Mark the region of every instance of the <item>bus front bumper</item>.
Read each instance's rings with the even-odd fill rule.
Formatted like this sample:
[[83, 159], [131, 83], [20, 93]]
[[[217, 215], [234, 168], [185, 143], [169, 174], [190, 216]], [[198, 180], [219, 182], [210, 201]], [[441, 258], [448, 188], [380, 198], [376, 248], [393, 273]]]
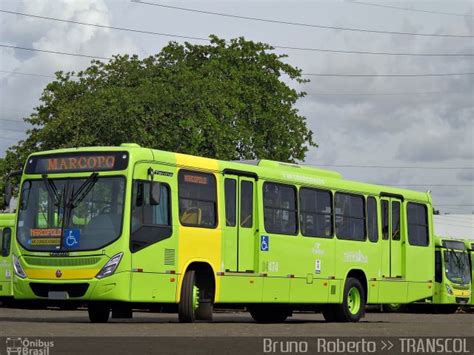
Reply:
[[102, 279], [93, 278], [68, 280], [58, 280], [30, 278], [20, 278], [14, 275], [13, 284], [13, 292], [15, 299], [25, 300], [76, 301], [129, 301], [129, 291], [130, 273], [126, 272], [121, 272]]

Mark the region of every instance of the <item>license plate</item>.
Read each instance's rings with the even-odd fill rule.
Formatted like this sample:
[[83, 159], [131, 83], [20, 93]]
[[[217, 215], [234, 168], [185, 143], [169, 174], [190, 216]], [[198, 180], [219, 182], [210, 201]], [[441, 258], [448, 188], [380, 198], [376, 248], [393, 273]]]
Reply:
[[69, 298], [69, 296], [67, 292], [65, 291], [51, 291], [49, 292], [48, 293], [48, 299], [55, 300], [65, 300]]

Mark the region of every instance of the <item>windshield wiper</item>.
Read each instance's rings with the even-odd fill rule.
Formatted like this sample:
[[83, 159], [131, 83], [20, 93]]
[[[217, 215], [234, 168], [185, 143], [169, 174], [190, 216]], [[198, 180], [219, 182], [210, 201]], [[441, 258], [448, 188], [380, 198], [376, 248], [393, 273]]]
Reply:
[[61, 236], [61, 249], [63, 248], [64, 238], [64, 234], [65, 228], [69, 226], [72, 214], [72, 210], [79, 205], [81, 201], [85, 198], [90, 191], [91, 191], [98, 179], [98, 173], [94, 172], [84, 182], [75, 193], [73, 186], [72, 191], [69, 195], [69, 190], [64, 194], [71, 197], [68, 199], [65, 198], [65, 206], [63, 222], [61, 227], [62, 231]]
[[[58, 217], [57, 223], [59, 226], [61, 217], [60, 211], [63, 206], [65, 202], [65, 186], [63, 189], [62, 193], [60, 194], [53, 180], [48, 178], [48, 174], [44, 174], [43, 176], [42, 174], [42, 179], [47, 191], [49, 196], [57, 208], [57, 219]], [[54, 214], [53, 216], [53, 225], [54, 223]]]
[[465, 264], [464, 263], [463, 258], [457, 255], [459, 253], [453, 250], [455, 249], [451, 249], [451, 254], [453, 254], [455, 258], [456, 262], [456, 266], [458, 267], [458, 270], [461, 275], [456, 277], [461, 278], [462, 282], [462, 283], [466, 283], [464, 276], [464, 268]]
[[56, 187], [53, 180], [49, 179], [47, 174], [45, 174], [41, 176], [49, 196], [54, 202], [55, 206], [58, 206], [60, 203], [60, 196]]
[[72, 210], [73, 209], [79, 205], [80, 203], [87, 195], [92, 189], [97, 181], [98, 181], [98, 173], [94, 172], [87, 179], [79, 188], [76, 193], [73, 191], [71, 198], [68, 203], [68, 208], [69, 206]]

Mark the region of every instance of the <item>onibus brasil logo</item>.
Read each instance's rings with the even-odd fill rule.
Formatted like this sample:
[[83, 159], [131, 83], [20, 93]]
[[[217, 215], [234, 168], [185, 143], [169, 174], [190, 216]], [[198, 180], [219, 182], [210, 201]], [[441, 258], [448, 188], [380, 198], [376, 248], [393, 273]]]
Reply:
[[6, 347], [7, 355], [50, 355], [50, 348], [54, 347], [54, 341], [47, 341], [39, 339], [33, 339], [17, 337], [8, 337], [6, 340]]

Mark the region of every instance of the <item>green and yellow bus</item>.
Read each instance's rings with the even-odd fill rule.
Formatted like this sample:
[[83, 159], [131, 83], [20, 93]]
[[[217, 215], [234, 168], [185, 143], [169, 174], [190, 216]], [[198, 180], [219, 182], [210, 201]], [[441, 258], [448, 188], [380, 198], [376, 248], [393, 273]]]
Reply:
[[472, 280], [471, 273], [471, 266], [469, 258], [468, 243], [458, 239], [447, 237], [434, 236], [435, 244], [435, 252], [434, 257], [435, 267], [433, 295], [430, 298], [410, 304], [386, 304], [381, 307], [383, 312], [421, 311], [429, 313], [454, 313], [460, 306], [464, 306], [469, 304], [471, 297]]
[[0, 243], [1, 247], [0, 258], [0, 300], [3, 304], [7, 303], [13, 299], [13, 293], [12, 282], [13, 276], [11, 246], [12, 236], [14, 235], [15, 217], [15, 213], [0, 213]]
[[107, 322], [111, 312], [113, 317], [132, 317], [132, 309], [175, 308], [181, 322], [211, 320], [214, 307], [246, 307], [257, 322], [282, 322], [296, 310], [321, 310], [327, 321], [358, 321], [365, 313], [365, 304], [414, 302], [432, 296], [434, 284], [434, 249], [431, 194], [345, 180], [338, 172], [266, 160], [250, 162], [230, 162], [143, 148], [135, 144], [123, 144], [118, 147], [97, 147], [59, 150], [36, 153], [28, 158], [22, 175], [16, 234], [13, 245], [14, 293], [15, 299], [87, 303], [91, 322]]
[[435, 284], [432, 304], [436, 311], [444, 313], [454, 313], [458, 307], [468, 303], [471, 295], [471, 274], [469, 258], [469, 254], [464, 241], [451, 238], [441, 237], [435, 237]]
[[474, 272], [474, 240], [470, 239], [465, 239], [467, 240], [464, 240], [469, 257], [468, 262], [469, 260], [469, 266], [471, 282], [471, 291], [470, 298], [468, 304], [464, 307], [462, 307], [466, 310], [470, 311], [474, 311], [474, 284], [473, 280]]

